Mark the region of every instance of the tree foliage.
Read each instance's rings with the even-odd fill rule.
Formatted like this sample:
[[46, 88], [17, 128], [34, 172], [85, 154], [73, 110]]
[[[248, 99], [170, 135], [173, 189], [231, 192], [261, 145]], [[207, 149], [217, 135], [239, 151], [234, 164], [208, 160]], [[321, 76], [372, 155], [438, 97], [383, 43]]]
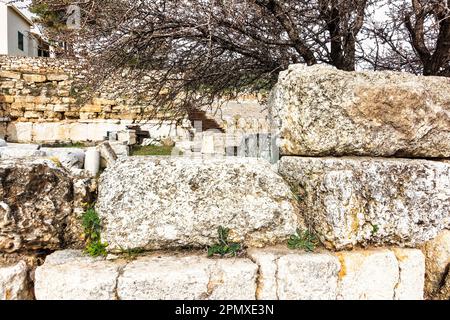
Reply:
[[[450, 0], [188, 0], [91, 0], [69, 1], [81, 7], [81, 29], [60, 28], [60, 19], [67, 7], [66, 0], [33, 0], [33, 7], [50, 37], [71, 44], [76, 54], [90, 63], [93, 70], [90, 82], [98, 85], [113, 74], [125, 73], [134, 79], [129, 84], [147, 94], [151, 91], [154, 103], [174, 112], [211, 103], [214, 97], [232, 95], [238, 90], [254, 91], [271, 88], [276, 81], [279, 73], [293, 63], [328, 63], [348, 72], [362, 67], [378, 70], [400, 70], [431, 75], [449, 75], [450, 56]], [[143, 79], [143, 86], [135, 85]]]

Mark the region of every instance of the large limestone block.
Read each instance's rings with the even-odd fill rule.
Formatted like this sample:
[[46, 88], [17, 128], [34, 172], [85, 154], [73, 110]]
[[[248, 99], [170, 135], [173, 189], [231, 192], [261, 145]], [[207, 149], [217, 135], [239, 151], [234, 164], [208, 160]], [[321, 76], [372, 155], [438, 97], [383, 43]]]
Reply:
[[65, 171], [59, 168], [50, 161], [32, 159], [28, 160], [23, 159], [19, 160], [0, 160], [0, 251], [9, 253], [19, 251], [48, 249], [52, 250], [60, 248], [64, 241], [66, 221], [72, 212], [72, 180]]
[[332, 300], [336, 299], [338, 274], [340, 267], [339, 260], [333, 255], [326, 253], [300, 253], [278, 248], [266, 250], [253, 249], [249, 251], [249, 255], [252, 260], [259, 265], [260, 271], [258, 282], [257, 298], [260, 300], [272, 300], [276, 299], [285, 300]]
[[64, 251], [59, 251], [47, 257], [45, 262], [42, 266], [37, 268], [35, 274], [35, 294], [37, 300], [117, 300], [116, 288], [120, 270], [124, 266], [118, 262], [106, 261], [100, 258], [95, 259], [84, 255], [81, 251], [69, 250]]
[[395, 300], [423, 300], [424, 298], [425, 265], [425, 257], [421, 251], [417, 249], [406, 249], [394, 248], [393, 251], [397, 259], [399, 267], [399, 281], [395, 289]]
[[443, 230], [436, 238], [430, 241], [423, 246], [423, 251], [426, 257], [426, 279], [425, 290], [428, 298], [433, 298], [441, 288], [442, 284], [444, 284], [446, 275], [449, 274], [450, 266], [450, 230]]
[[217, 241], [217, 229], [221, 226], [231, 229], [230, 241], [238, 241], [250, 246], [259, 246], [286, 241], [301, 223], [298, 208], [290, 188], [268, 163], [254, 159], [218, 159], [151, 157], [121, 158], [101, 176], [97, 206], [98, 212], [103, 221], [103, 237], [109, 244], [109, 249], [134, 248], [155, 249], [181, 247], [204, 247]]
[[258, 270], [258, 266], [250, 261], [249, 259], [223, 259], [221, 260], [216, 260], [211, 273], [210, 281], [208, 285], [208, 300], [256, 300], [256, 294]]
[[67, 141], [71, 140], [71, 136], [69, 134], [70, 131], [68, 129], [69, 124], [66, 122], [48, 122], [42, 123], [38, 122], [33, 124], [32, 133], [33, 141], [38, 142], [44, 142]]
[[29, 122], [10, 122], [7, 127], [7, 131], [6, 133], [8, 142], [21, 142], [27, 143], [32, 141], [33, 123]]
[[450, 224], [450, 164], [442, 162], [421, 160], [371, 158], [317, 158], [283, 157], [279, 165], [279, 172], [290, 184], [298, 196], [303, 214], [326, 246], [333, 249], [351, 248], [356, 245], [385, 244], [416, 246], [435, 237], [440, 231]]
[[200, 256], [193, 255], [182, 257], [173, 256], [151, 257], [143, 257], [129, 264], [124, 268], [123, 273], [118, 282], [118, 297], [122, 300], [203, 300], [207, 299], [216, 300], [246, 300], [255, 299], [256, 286], [257, 266], [247, 259], [219, 260], [213, 260]]
[[24, 261], [20, 261], [20, 262], [14, 265], [10, 266], [0, 266], [0, 300], [27, 300], [31, 299], [31, 295], [30, 290], [28, 276], [28, 269], [26, 264]]
[[339, 252], [338, 256], [341, 263], [341, 269], [339, 274], [338, 295], [338, 300], [392, 300], [395, 296], [395, 288], [399, 281], [399, 266], [395, 254], [389, 250], [380, 249], [378, 250], [373, 250], [350, 252]]
[[0, 158], [3, 159], [17, 159], [35, 157], [45, 157], [46, 153], [44, 151], [40, 150], [34, 150], [30, 148], [20, 148], [8, 146], [6, 147], [0, 147]]
[[271, 116], [280, 136], [281, 153], [285, 155], [320, 156], [344, 156], [348, 155], [369, 156], [439, 157], [450, 157], [450, 79], [437, 77], [425, 77], [393, 72], [350, 72], [340, 71], [332, 67], [321, 65], [310, 67], [299, 65], [291, 65], [287, 71], [281, 73], [279, 81], [272, 93], [271, 104]]

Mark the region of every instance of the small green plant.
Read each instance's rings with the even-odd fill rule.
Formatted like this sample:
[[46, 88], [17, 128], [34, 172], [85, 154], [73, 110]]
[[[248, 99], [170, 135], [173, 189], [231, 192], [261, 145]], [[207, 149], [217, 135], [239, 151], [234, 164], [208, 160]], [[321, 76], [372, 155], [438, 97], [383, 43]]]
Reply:
[[376, 234], [379, 230], [379, 226], [377, 225], [373, 225], [372, 228], [373, 228], [371, 234], [372, 232], [372, 236]]
[[106, 256], [107, 256], [107, 252], [106, 249], [108, 245], [107, 243], [103, 243], [99, 240], [97, 241], [89, 242], [86, 247], [85, 250], [85, 252], [89, 255], [93, 257]]
[[208, 257], [211, 257], [215, 255], [220, 255], [221, 257], [230, 256], [235, 257], [242, 249], [241, 244], [235, 243], [231, 243], [228, 241], [229, 231], [230, 231], [228, 228], [220, 227], [218, 229], [218, 241], [219, 242], [208, 248]]
[[86, 242], [85, 252], [91, 256], [96, 257], [103, 256], [107, 255], [106, 247], [107, 249], [108, 244], [101, 241], [101, 237], [100, 233], [101, 229], [101, 222], [99, 216], [95, 210], [91, 205], [82, 216], [82, 225], [84, 229], [84, 234]]
[[291, 190], [293, 198], [298, 202], [300, 202], [304, 201], [305, 197], [305, 190], [299, 186], [297, 187], [292, 187]]
[[288, 241], [288, 247], [293, 250], [304, 250], [308, 252], [313, 252], [316, 248], [319, 243], [319, 241], [318, 237], [308, 230], [304, 231], [297, 229], [296, 234], [291, 236], [289, 240]]
[[131, 151], [132, 156], [171, 156], [174, 148], [173, 147], [163, 146], [137, 146], [133, 147], [132, 152]]
[[121, 254], [126, 255], [128, 259], [134, 259], [138, 256], [142, 254], [145, 250], [143, 248], [139, 248], [127, 249], [120, 247], [120, 250]]

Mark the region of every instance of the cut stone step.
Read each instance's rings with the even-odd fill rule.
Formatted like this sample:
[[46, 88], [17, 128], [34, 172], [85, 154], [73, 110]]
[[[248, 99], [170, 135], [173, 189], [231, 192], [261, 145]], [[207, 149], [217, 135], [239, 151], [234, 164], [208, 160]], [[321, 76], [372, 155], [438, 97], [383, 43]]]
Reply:
[[217, 230], [221, 226], [230, 229], [230, 241], [240, 242], [245, 245], [257, 247], [285, 242], [295, 231], [298, 227], [303, 225], [296, 201], [289, 187], [267, 162], [255, 159], [224, 158], [220, 159], [149, 157], [120, 159], [100, 177], [97, 210], [103, 224], [102, 237], [109, 244], [108, 249], [114, 252], [123, 249], [141, 248], [150, 250], [183, 247], [193, 247], [204, 248], [215, 243], [218, 238]]
[[358, 245], [383, 245], [388, 244], [415, 247], [437, 236], [440, 231], [450, 225], [450, 164], [436, 161], [400, 159], [366, 158], [317, 158], [283, 157], [279, 164], [279, 171], [297, 194], [305, 220], [312, 226], [322, 241], [328, 248], [340, 250]]
[[272, 92], [269, 105], [273, 126], [279, 131], [281, 155], [322, 156], [377, 156], [384, 157], [397, 156], [419, 158], [441, 158], [450, 157], [450, 79], [442, 77], [426, 77], [396, 72], [345, 72], [330, 66], [320, 65], [309, 67], [301, 65], [291, 65], [287, 71], [281, 73], [278, 83]]
[[36, 268], [35, 293], [38, 300], [108, 299], [135, 300], [265, 300], [270, 299], [293, 300], [379, 299], [418, 300], [423, 299], [424, 274], [424, 257], [420, 250], [412, 249], [379, 249], [363, 251], [332, 253], [327, 252], [307, 253], [280, 248], [249, 250], [249, 258], [209, 259], [202, 255], [193, 253], [155, 254], [138, 257], [132, 262], [120, 259], [111, 261], [85, 256], [79, 251], [60, 251], [49, 256], [43, 266]]

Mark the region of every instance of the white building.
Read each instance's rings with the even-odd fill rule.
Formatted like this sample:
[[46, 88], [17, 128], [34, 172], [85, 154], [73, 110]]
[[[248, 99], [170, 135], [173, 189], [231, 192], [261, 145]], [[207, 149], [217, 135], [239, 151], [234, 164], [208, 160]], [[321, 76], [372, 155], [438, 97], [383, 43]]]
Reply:
[[37, 34], [33, 32], [33, 22], [28, 18], [18, 9], [14, 5], [10, 5], [0, 2], [0, 54], [16, 56], [28, 56], [32, 57], [41, 56], [48, 56], [49, 52], [48, 44]]

